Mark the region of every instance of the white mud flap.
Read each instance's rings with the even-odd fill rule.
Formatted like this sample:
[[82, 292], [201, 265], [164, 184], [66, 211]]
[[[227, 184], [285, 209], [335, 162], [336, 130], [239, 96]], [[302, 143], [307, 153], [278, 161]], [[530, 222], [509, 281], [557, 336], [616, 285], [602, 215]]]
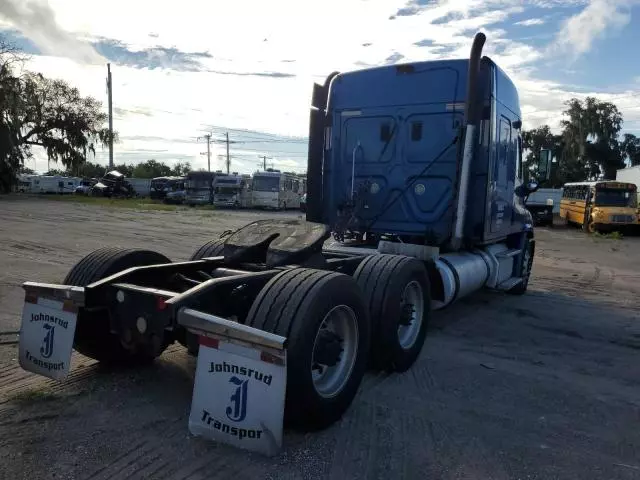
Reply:
[[28, 371], [57, 380], [65, 379], [69, 372], [78, 311], [83, 304], [84, 290], [78, 287], [33, 283], [28, 282], [23, 285], [26, 293], [19, 339], [19, 362], [21, 367]]
[[205, 437], [237, 447], [271, 456], [278, 454], [282, 447], [283, 422], [286, 386], [286, 363], [285, 338], [214, 316], [184, 308], [178, 315], [178, 322], [200, 336], [200, 342], [189, 423], [189, 429], [192, 434]]

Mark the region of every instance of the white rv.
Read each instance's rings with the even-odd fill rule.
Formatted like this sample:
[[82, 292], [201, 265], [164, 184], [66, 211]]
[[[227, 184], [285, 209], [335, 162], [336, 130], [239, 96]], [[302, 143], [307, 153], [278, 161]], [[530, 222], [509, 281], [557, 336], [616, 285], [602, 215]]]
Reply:
[[214, 205], [220, 207], [226, 207], [247, 208], [251, 206], [251, 193], [249, 189], [251, 184], [249, 175], [239, 175], [235, 171], [232, 175], [217, 175], [214, 181]]
[[300, 177], [296, 174], [284, 172], [272, 169], [267, 170], [254, 173], [252, 181], [252, 207], [257, 208], [282, 209], [299, 209], [300, 205], [301, 187], [302, 183]]
[[42, 175], [32, 176], [31, 187], [31, 192], [34, 193], [57, 194], [73, 194], [75, 191], [77, 186], [81, 184], [82, 179], [78, 177], [68, 177], [56, 175], [52, 176]]
[[30, 193], [32, 190], [32, 179], [37, 175], [29, 174], [19, 174], [17, 178], [17, 183], [15, 186], [15, 191], [22, 193]]

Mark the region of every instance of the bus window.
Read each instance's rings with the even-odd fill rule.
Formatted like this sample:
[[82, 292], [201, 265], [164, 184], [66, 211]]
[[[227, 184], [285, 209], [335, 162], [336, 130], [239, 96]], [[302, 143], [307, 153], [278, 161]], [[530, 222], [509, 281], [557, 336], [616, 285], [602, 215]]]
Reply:
[[617, 189], [599, 188], [596, 193], [594, 202], [596, 206], [626, 207], [635, 207], [637, 203], [635, 192], [631, 192], [627, 190]]
[[253, 180], [253, 190], [258, 191], [279, 191], [279, 181], [278, 177], [272, 176], [256, 176]]

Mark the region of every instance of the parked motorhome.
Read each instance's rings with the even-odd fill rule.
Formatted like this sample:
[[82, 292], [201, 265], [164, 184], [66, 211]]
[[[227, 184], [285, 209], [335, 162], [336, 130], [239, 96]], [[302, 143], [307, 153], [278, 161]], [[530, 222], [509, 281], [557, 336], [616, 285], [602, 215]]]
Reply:
[[32, 176], [31, 187], [31, 193], [62, 194], [70, 194], [74, 193], [77, 186], [81, 183], [82, 179], [78, 177], [68, 177], [57, 175], [52, 176], [42, 175]]
[[185, 181], [185, 177], [169, 176], [164, 177], [157, 177], [152, 179], [150, 186], [150, 191], [149, 195], [151, 199], [157, 199], [161, 200], [165, 198], [168, 192], [175, 190], [176, 184]]
[[231, 175], [217, 175], [214, 181], [214, 205], [220, 207], [227, 207], [246, 208], [251, 206], [250, 177], [249, 175], [240, 175], [236, 172]]
[[149, 197], [150, 195], [151, 183], [151, 179], [145, 178], [128, 178], [127, 180], [135, 192], [136, 196], [143, 197]]
[[15, 191], [22, 193], [27, 193], [31, 192], [32, 184], [32, 180], [35, 175], [27, 174], [20, 174], [17, 179], [17, 183], [15, 186]]
[[254, 172], [252, 186], [252, 206], [256, 208], [283, 209], [300, 208], [300, 201], [301, 181], [299, 176], [295, 174], [272, 169], [268, 169], [265, 171]]
[[184, 203], [192, 206], [195, 205], [204, 205], [213, 203], [213, 183], [217, 174], [215, 172], [205, 171], [193, 171], [188, 173], [185, 182], [185, 189], [186, 193]]

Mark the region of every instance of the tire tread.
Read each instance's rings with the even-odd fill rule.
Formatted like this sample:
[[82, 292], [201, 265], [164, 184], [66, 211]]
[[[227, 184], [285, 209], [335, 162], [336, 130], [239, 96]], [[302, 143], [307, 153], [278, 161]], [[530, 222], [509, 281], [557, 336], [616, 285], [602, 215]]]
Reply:
[[[301, 427], [305, 430], [316, 430], [325, 428], [337, 420], [352, 402], [365, 371], [370, 339], [370, 324], [367, 307], [354, 280], [346, 275], [330, 271], [305, 268], [294, 268], [279, 273], [266, 284], [255, 299], [247, 316], [246, 325], [285, 337], [287, 341], [288, 360], [287, 365], [288, 374], [285, 415], [285, 421], [295, 427]], [[309, 328], [318, 328], [321, 320], [316, 312], [324, 307], [319, 304], [323, 295], [338, 295], [340, 304], [346, 302], [356, 312], [360, 334], [358, 348], [358, 354], [352, 375], [344, 389], [335, 397], [329, 400], [320, 400], [310, 377], [311, 365], [307, 365], [311, 358], [306, 356], [313, 341], [311, 336], [318, 332]]]
[[[373, 328], [372, 335], [372, 345], [370, 362], [376, 369], [402, 371], [406, 370], [414, 361], [422, 347], [424, 340], [424, 333], [413, 348], [399, 353], [399, 346], [393, 347], [385, 335], [385, 328], [389, 327], [388, 322], [392, 322], [396, 319], [388, 318], [389, 314], [385, 309], [389, 307], [389, 297], [396, 285], [395, 279], [404, 268], [409, 273], [413, 268], [415, 273], [418, 260], [414, 258], [401, 255], [385, 254], [378, 254], [367, 257], [360, 263], [353, 275], [363, 292], [370, 305], [369, 309]], [[429, 319], [430, 299], [430, 293], [427, 273], [425, 268], [423, 278], [423, 294], [425, 298], [425, 318]]]

